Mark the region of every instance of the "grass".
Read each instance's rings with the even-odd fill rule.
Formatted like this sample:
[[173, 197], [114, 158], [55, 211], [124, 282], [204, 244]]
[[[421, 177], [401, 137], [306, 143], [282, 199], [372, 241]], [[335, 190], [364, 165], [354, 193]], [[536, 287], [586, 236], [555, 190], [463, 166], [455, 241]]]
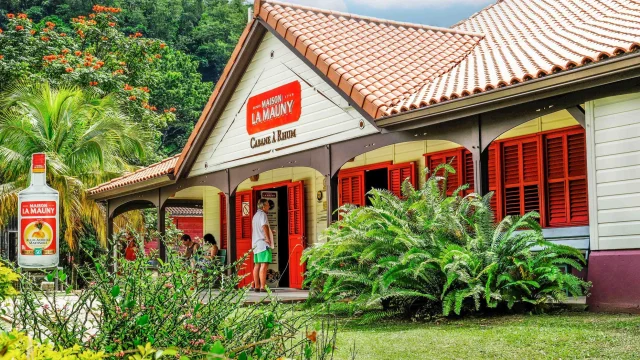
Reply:
[[638, 359], [640, 352], [640, 316], [599, 314], [584, 312], [555, 315], [520, 315], [480, 318], [466, 318], [462, 320], [446, 320], [439, 323], [381, 322], [369, 325], [343, 324], [338, 334], [336, 359], [350, 359], [350, 352], [355, 341], [356, 347], [356, 359], [401, 359], [405, 360], [418, 359], [589, 359]]

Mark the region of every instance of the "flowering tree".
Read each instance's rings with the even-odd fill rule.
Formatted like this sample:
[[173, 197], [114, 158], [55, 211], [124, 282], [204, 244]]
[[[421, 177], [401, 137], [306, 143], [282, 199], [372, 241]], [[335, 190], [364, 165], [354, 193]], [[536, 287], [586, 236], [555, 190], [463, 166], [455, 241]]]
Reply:
[[[0, 89], [18, 79], [27, 79], [33, 82], [48, 82], [54, 86], [69, 85], [94, 88], [103, 93], [114, 93], [120, 100], [125, 111], [153, 134], [156, 141], [149, 144], [150, 150], [157, 150], [162, 134], [168, 123], [175, 120], [176, 114], [194, 116], [181, 112], [179, 104], [184, 98], [196, 99], [194, 106], [202, 107], [210, 90], [210, 84], [201, 82], [194, 62], [187, 56], [168, 47], [164, 42], [143, 37], [142, 33], [125, 34], [118, 29], [119, 8], [94, 5], [92, 13], [87, 16], [79, 16], [71, 20], [72, 33], [65, 32], [54, 22], [48, 21], [35, 24], [26, 14], [7, 14], [7, 26], [5, 30], [0, 29]], [[177, 91], [169, 86], [175, 86], [183, 91]], [[176, 84], [175, 77], [183, 81]], [[148, 151], [151, 155], [157, 151]]]

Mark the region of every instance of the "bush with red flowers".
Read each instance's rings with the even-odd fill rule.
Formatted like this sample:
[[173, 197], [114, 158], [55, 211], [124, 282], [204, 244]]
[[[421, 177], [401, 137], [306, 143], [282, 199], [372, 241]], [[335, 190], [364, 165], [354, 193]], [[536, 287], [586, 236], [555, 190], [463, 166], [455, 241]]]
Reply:
[[[5, 27], [0, 33], [0, 91], [6, 86], [19, 79], [29, 79], [35, 82], [47, 81], [53, 85], [73, 85], [92, 88], [102, 92], [118, 94], [127, 113], [141, 122], [150, 131], [156, 134], [154, 143], [149, 144], [149, 154], [156, 154], [161, 145], [163, 133], [169, 122], [178, 121], [193, 124], [212, 89], [212, 84], [203, 82], [197, 70], [198, 65], [191, 57], [168, 46], [162, 41], [146, 38], [140, 31], [130, 34], [122, 32], [117, 25], [119, 8], [95, 5], [91, 14], [72, 18], [69, 25], [54, 17], [50, 17], [38, 23], [32, 22], [26, 14], [6, 14]], [[156, 111], [169, 108], [178, 108], [173, 112]], [[186, 102], [188, 109], [180, 110]]]

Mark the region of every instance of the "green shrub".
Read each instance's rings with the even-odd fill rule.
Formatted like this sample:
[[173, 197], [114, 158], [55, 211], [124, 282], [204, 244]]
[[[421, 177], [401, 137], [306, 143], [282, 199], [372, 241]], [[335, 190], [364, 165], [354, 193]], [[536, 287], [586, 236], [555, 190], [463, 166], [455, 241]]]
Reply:
[[[19, 275], [16, 274], [12, 269], [8, 267], [0, 260], [0, 302], [4, 301], [8, 297], [16, 294], [17, 293], [13, 285], [19, 279]], [[4, 308], [0, 310], [4, 312]]]
[[[282, 357], [305, 359], [321, 359], [332, 354], [336, 336], [327, 331], [306, 338], [306, 329], [311, 327], [311, 313], [297, 312], [273, 299], [268, 303], [244, 305], [247, 289], [237, 289], [240, 279], [235, 271], [237, 264], [210, 268], [205, 272], [194, 270], [169, 249], [168, 260], [160, 263], [156, 270], [149, 269], [148, 263], [155, 255], [145, 256], [139, 253], [135, 261], [118, 260], [116, 273], [106, 270], [107, 259], [101, 256], [77, 271], [89, 285], [84, 289], [68, 293], [34, 291], [26, 278], [19, 282], [20, 293], [14, 297], [13, 327], [31, 335], [39, 342], [50, 342], [65, 349], [79, 346], [84, 349], [111, 354], [136, 348], [147, 343], [158, 349], [177, 348], [179, 354], [197, 358], [211, 354], [243, 359], [268, 359]], [[328, 347], [318, 348], [318, 343], [329, 343]]]
[[[537, 305], [566, 298], [566, 294], [583, 295], [590, 285], [569, 274], [563, 273], [558, 266], [568, 265], [580, 270], [585, 261], [580, 252], [573, 248], [555, 244], [544, 239], [535, 212], [521, 217], [507, 217], [496, 226], [490, 203], [492, 194], [482, 197], [476, 194], [460, 195], [467, 187], [462, 185], [451, 197], [446, 195], [446, 176], [454, 171], [450, 165], [441, 165], [445, 176], [431, 175], [422, 188], [415, 190], [407, 181], [403, 185], [403, 200], [387, 191], [373, 189], [369, 194], [372, 206], [358, 207], [346, 206], [340, 209], [341, 219], [326, 230], [324, 235], [326, 242], [307, 250], [304, 257], [308, 264], [307, 282], [312, 288], [311, 301], [351, 301], [354, 308], [363, 309], [382, 306], [384, 312], [378, 312], [374, 317], [421, 312], [431, 315], [441, 312], [445, 315], [505, 306], [511, 309], [516, 303]], [[544, 250], [533, 251], [536, 246]]]

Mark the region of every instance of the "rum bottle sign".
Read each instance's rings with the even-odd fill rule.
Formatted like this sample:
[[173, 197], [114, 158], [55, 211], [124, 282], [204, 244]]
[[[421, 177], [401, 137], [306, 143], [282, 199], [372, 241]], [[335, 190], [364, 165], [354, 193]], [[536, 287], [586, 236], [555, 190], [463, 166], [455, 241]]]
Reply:
[[19, 193], [18, 198], [19, 247], [18, 256], [18, 266], [25, 268], [47, 268], [56, 267], [59, 262], [59, 192], [46, 185], [46, 156], [42, 153], [32, 154], [31, 179], [30, 186]]

